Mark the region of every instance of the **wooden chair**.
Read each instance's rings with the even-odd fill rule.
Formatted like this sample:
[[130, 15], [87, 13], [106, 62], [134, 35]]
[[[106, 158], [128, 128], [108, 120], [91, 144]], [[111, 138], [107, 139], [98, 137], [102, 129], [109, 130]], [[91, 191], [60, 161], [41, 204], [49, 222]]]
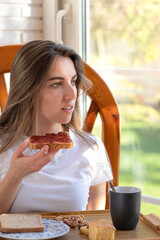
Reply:
[[[91, 104], [86, 117], [84, 124], [83, 129], [91, 133], [98, 113], [98, 111], [100, 115], [102, 120], [102, 140], [107, 150], [110, 160], [112, 168], [114, 180], [112, 181], [116, 187], [119, 183], [119, 172], [120, 150], [120, 116], [117, 104], [110, 90], [107, 85], [104, 81], [89, 65], [84, 62], [85, 76], [92, 81], [93, 85], [92, 89], [89, 91], [88, 95], [91, 99]], [[9, 73], [11, 68], [12, 63], [15, 56], [18, 51], [23, 45], [10, 45], [8, 46], [1, 46], [0, 49], [0, 102], [1, 112], [4, 108], [7, 100], [7, 91], [5, 82], [4, 77], [4, 73]], [[109, 201], [108, 187], [107, 185], [106, 194], [106, 208], [110, 207], [109, 206]]]

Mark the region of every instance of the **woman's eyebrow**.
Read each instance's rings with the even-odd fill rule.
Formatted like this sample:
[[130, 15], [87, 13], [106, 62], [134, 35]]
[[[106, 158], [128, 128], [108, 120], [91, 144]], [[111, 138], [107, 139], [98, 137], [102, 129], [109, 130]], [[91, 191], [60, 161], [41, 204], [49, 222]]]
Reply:
[[[62, 77], [57, 77], [59, 76], [55, 77], [57, 76], [53, 77], [52, 77], [48, 79], [48, 81], [57, 80], [64, 80], [66, 78]], [[76, 74], [72, 77], [73, 80], [76, 76], [77, 78], [77, 74]]]
[[61, 80], [65, 80], [64, 79], [63, 77], [57, 77], [59, 76], [55, 77], [52, 77], [48, 79], [48, 81], [57, 80], [57, 79]]

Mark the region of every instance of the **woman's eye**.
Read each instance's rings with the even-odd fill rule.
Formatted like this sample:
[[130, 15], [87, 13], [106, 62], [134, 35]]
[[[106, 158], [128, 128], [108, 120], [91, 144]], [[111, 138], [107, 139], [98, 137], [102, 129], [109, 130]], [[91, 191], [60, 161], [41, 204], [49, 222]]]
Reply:
[[77, 85], [77, 79], [73, 80], [72, 81], [72, 85], [75, 86]]
[[61, 82], [58, 82], [54, 83], [50, 86], [54, 87], [58, 87], [62, 85], [62, 83]]

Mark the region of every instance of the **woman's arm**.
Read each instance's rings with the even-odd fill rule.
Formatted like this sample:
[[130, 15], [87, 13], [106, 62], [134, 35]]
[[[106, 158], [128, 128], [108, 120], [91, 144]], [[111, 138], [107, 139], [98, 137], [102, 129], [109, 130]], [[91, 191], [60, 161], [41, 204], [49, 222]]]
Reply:
[[89, 199], [88, 201], [87, 210], [101, 210], [105, 209], [106, 195], [106, 183], [103, 183], [93, 186], [90, 187]]
[[19, 188], [21, 181], [17, 181], [13, 178], [9, 176], [6, 176], [2, 181], [0, 184], [0, 214], [8, 212], [10, 207], [11, 207], [12, 203], [13, 202]]
[[25, 156], [24, 157], [23, 152], [28, 146], [28, 140], [25, 140], [15, 151], [13, 154], [10, 165], [5, 177], [4, 178], [0, 184], [0, 213], [4, 213], [8, 212], [15, 198], [21, 183], [24, 177], [31, 174], [32, 173], [37, 172], [49, 162], [53, 156], [58, 151], [56, 150], [49, 150], [48, 152], [48, 146], [44, 146], [41, 150], [32, 156]]

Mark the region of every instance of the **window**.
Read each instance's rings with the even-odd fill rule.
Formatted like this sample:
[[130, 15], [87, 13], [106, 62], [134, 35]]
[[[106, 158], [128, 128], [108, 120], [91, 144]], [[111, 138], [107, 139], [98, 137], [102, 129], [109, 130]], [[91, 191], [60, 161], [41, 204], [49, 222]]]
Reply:
[[[108, 0], [90, 0], [90, 17], [89, 62], [104, 79], [107, 83], [115, 96], [119, 104], [121, 115], [121, 146], [120, 169], [120, 185], [132, 185], [140, 187], [143, 195], [142, 200], [158, 204], [160, 205], [160, 146], [160, 92], [159, 94], [160, 85], [159, 81], [160, 75], [159, 66], [160, 68], [160, 36], [159, 32], [160, 26], [160, 18], [159, 14], [160, 8], [160, 3], [157, 1], [150, 1], [146, 0], [142, 1], [128, 0], [122, 1], [116, 0], [112, 1]], [[160, 214], [160, 210], [159, 206], [143, 202], [141, 211], [145, 213], [150, 212], [155, 212]], [[99, 124], [95, 127], [98, 128]]]

